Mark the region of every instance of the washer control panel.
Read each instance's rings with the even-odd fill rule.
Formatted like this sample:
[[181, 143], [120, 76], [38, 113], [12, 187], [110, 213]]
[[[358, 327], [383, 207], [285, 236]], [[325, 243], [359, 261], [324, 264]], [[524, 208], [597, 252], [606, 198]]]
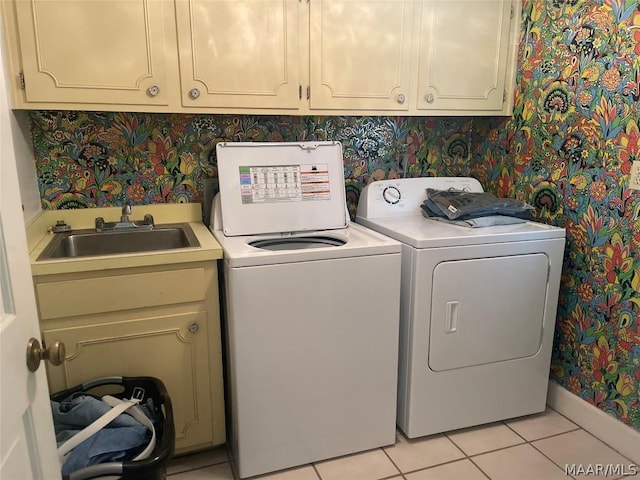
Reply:
[[472, 192], [483, 192], [482, 186], [476, 179], [469, 177], [420, 177], [416, 178], [410, 178], [383, 180], [374, 182], [366, 186], [361, 193], [356, 216], [363, 218], [378, 218], [422, 215], [420, 207], [426, 198], [426, 189], [431, 188], [440, 190], [455, 189], [464, 190]]

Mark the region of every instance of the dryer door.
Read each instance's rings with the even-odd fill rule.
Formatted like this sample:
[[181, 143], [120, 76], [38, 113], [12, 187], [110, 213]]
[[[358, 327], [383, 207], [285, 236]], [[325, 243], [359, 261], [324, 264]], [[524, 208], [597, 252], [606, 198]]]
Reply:
[[429, 367], [435, 372], [532, 356], [538, 352], [541, 342], [546, 297], [549, 259], [544, 253], [441, 262], [434, 268], [431, 310], [431, 323], [429, 357]]

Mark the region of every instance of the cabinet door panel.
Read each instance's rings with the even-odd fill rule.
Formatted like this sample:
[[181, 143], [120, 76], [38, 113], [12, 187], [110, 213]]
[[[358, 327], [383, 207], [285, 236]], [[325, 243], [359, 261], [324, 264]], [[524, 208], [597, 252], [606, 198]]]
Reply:
[[[183, 106], [187, 107], [276, 108], [299, 109], [299, 40], [299, 2], [295, 0], [176, 0], [177, 25], [180, 53], [180, 66]], [[194, 89], [198, 90], [197, 96], [190, 93]]]
[[54, 392], [82, 383], [93, 378], [105, 376], [151, 376], [161, 379], [167, 388], [173, 406], [177, 450], [198, 446], [209, 446], [213, 443], [212, 420], [213, 411], [210, 389], [210, 374], [208, 348], [209, 329], [206, 312], [187, 312], [179, 314], [100, 323], [89, 325], [48, 329], [44, 326], [42, 331], [44, 340], [48, 345], [58, 340], [64, 342], [67, 350], [65, 363], [59, 367], [47, 366], [50, 389]]
[[406, 111], [409, 105], [409, 86], [411, 55], [411, 42], [414, 1], [380, 0], [324, 0], [310, 2], [310, 81], [311, 89], [310, 108], [315, 109], [393, 110]]
[[22, 0], [15, 3], [19, 36], [22, 52], [27, 102], [53, 102], [166, 105], [168, 101], [165, 60], [167, 56], [162, 9], [167, 8], [166, 3], [147, 0]]
[[453, 1], [446, 0], [425, 0], [423, 4], [419, 48], [418, 109], [477, 110], [502, 110], [505, 86], [507, 59], [509, 48], [511, 2], [502, 0]]

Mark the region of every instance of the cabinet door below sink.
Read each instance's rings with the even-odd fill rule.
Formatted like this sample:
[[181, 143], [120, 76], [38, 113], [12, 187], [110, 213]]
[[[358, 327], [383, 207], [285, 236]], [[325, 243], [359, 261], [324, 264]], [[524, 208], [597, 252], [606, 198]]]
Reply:
[[[101, 376], [151, 376], [161, 379], [167, 388], [173, 406], [177, 454], [225, 443], [225, 435], [219, 315], [217, 288], [217, 271], [215, 262], [159, 268], [153, 267], [78, 274], [35, 277], [43, 338], [47, 345], [59, 340], [66, 344], [66, 361], [59, 367], [46, 365], [50, 389], [53, 393]], [[60, 301], [53, 302], [54, 292]]]
[[[79, 384], [90, 378], [106, 376], [149, 376], [161, 378], [167, 388], [175, 412], [174, 421], [176, 432], [176, 449], [180, 448], [187, 439], [190, 444], [211, 444], [211, 396], [208, 390], [208, 362], [206, 339], [208, 335], [206, 312], [191, 312], [182, 314], [153, 317], [74, 328], [51, 329], [43, 332], [45, 342], [49, 344], [57, 340], [63, 341], [67, 349], [65, 367], [56, 370], [63, 374], [64, 379], [56, 380], [57, 375], [50, 375], [53, 391], [59, 390], [58, 386]], [[199, 327], [197, 333], [190, 333], [189, 326], [195, 324]]]

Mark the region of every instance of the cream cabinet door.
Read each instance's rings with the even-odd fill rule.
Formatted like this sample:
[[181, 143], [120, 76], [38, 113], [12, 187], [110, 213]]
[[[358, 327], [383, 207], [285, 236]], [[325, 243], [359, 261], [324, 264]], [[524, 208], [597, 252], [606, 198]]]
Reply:
[[421, 26], [418, 37], [418, 109], [433, 110], [475, 110], [498, 111], [503, 109], [506, 92], [509, 55], [512, 2], [505, 0], [424, 0], [422, 4]]
[[295, 109], [300, 108], [300, 0], [176, 0], [176, 9], [183, 107], [260, 108]]
[[50, 328], [43, 324], [43, 337], [45, 342], [62, 341], [66, 347], [66, 360], [62, 366], [47, 368], [51, 391], [55, 392], [102, 376], [150, 376], [158, 378], [165, 384], [173, 407], [177, 451], [207, 447], [213, 444], [212, 417], [219, 404], [213, 406], [209, 384], [212, 373], [209, 367], [208, 336], [212, 334], [209, 329], [206, 312], [194, 311], [118, 321], [108, 321], [91, 325]]
[[171, 8], [169, 2], [149, 0], [21, 0], [16, 2], [16, 12], [27, 102], [150, 105], [164, 105], [168, 104], [165, 59], [167, 55], [165, 38], [163, 9]]
[[409, 107], [412, 27], [415, 2], [410, 0], [312, 0], [310, 6], [310, 109], [345, 109], [362, 111], [373, 110], [406, 111]]

